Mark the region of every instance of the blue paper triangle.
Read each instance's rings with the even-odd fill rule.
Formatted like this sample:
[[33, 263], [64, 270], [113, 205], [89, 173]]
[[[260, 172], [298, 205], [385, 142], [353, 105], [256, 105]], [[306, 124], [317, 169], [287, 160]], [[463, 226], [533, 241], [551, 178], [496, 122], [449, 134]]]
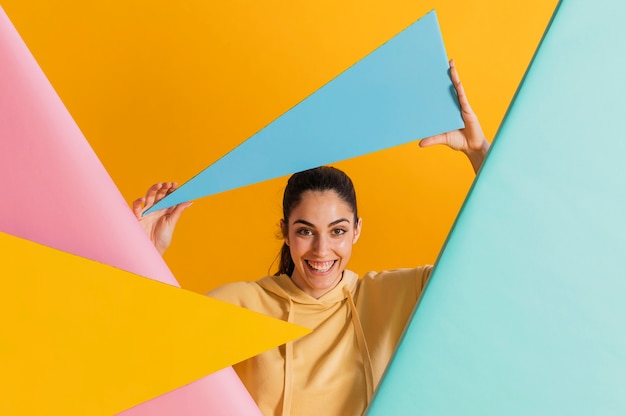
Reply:
[[620, 0], [562, 0], [557, 11], [448, 240], [421, 301], [369, 411], [369, 415], [626, 415], [626, 303], [623, 298], [626, 291], [626, 162], [626, 141], [623, 136], [626, 55], [622, 53], [626, 36], [626, 4]]
[[150, 209], [146, 213], [198, 198], [380, 150], [462, 127], [463, 123], [454, 91], [448, 73], [449, 66], [435, 12], [432, 11], [371, 53], [187, 182]]

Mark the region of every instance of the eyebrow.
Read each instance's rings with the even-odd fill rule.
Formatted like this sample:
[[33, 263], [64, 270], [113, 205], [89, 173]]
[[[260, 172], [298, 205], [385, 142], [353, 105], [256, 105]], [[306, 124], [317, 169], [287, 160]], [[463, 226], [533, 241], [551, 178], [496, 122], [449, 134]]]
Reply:
[[[309, 222], [302, 219], [298, 219], [293, 222], [294, 226], [296, 224], [302, 224], [310, 227], [315, 228], [315, 225]], [[328, 224], [328, 227], [331, 227], [343, 222], [347, 222], [350, 223], [349, 219], [344, 218], [340, 218]]]

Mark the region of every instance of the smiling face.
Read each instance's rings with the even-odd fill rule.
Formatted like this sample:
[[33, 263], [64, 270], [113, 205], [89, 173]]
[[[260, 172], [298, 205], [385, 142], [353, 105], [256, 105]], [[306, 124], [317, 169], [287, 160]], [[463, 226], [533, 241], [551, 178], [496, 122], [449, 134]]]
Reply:
[[340, 198], [334, 190], [326, 191], [307, 191], [303, 193], [299, 204], [292, 210], [287, 223], [281, 222], [285, 242], [289, 247], [292, 259], [295, 265], [291, 278], [296, 285], [306, 293], [315, 298], [319, 298], [334, 288], [341, 280], [343, 272], [350, 258], [353, 244], [358, 240], [361, 229], [361, 219], [355, 220], [355, 214], [350, 205]]

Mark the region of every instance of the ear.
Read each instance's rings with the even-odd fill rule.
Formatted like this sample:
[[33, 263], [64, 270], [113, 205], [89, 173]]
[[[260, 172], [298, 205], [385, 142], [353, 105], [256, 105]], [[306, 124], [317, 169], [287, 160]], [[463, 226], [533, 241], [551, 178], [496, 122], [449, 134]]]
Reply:
[[354, 245], [358, 240], [359, 239], [362, 228], [362, 218], [358, 218], [357, 222], [354, 229], [353, 242]]
[[289, 246], [288, 229], [287, 225], [283, 219], [280, 220], [280, 225], [281, 231], [284, 241], [287, 246]]

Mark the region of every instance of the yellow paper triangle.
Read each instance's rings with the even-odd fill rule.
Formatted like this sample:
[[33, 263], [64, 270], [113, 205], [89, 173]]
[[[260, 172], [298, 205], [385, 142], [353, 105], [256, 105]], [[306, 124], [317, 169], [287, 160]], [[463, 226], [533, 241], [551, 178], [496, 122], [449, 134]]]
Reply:
[[110, 415], [186, 384], [227, 366], [306, 334], [309, 330], [252, 312], [181, 289], [5, 234], [0, 232], [0, 250], [3, 254], [3, 289], [0, 296], [0, 309], [3, 319], [0, 329], [1, 392], [0, 414], [42, 414]]

